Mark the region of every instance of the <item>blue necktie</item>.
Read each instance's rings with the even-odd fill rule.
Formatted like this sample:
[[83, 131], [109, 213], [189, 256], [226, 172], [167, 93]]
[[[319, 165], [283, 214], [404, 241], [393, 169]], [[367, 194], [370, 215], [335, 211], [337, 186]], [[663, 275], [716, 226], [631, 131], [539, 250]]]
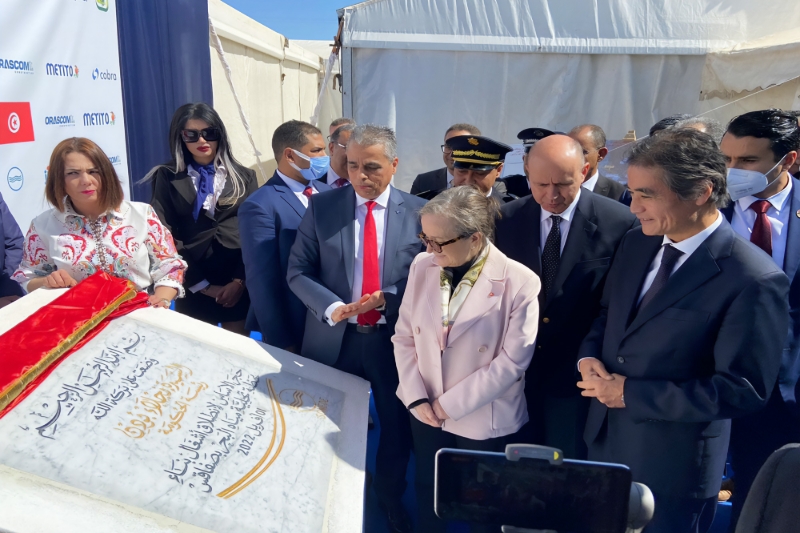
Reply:
[[203, 205], [209, 195], [214, 193], [214, 188], [215, 168], [213, 163], [206, 165], [199, 165], [195, 163], [194, 166], [200, 175], [197, 185], [197, 194], [193, 206], [193, 216], [195, 221], [197, 221]]

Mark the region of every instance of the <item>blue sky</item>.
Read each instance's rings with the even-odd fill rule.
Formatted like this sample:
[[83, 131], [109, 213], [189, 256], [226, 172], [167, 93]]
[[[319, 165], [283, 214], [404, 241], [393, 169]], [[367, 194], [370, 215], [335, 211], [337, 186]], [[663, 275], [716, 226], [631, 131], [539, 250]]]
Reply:
[[338, 28], [336, 9], [357, 3], [361, 0], [222, 0], [227, 4], [273, 30], [284, 35], [290, 39], [319, 40], [333, 40]]

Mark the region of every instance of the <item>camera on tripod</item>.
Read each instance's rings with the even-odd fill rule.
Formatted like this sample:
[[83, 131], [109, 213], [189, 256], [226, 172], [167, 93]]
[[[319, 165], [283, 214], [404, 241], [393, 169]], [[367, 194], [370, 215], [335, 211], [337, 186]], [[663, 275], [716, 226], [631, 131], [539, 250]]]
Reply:
[[506, 446], [506, 454], [441, 448], [436, 457], [434, 510], [439, 518], [496, 526], [505, 533], [539, 532], [558, 533], [620, 533], [641, 531], [652, 517], [654, 506], [652, 493], [646, 486], [632, 482], [630, 470], [623, 465], [563, 459], [561, 451], [546, 447], [520, 444]]

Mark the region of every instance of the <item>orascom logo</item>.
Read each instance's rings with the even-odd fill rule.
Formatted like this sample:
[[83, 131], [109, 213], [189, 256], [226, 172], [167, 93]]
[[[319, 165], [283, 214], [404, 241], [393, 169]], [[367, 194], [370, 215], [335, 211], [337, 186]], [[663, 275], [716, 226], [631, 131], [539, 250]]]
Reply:
[[54, 116], [45, 116], [45, 125], [50, 126], [75, 126], [75, 121], [73, 115], [58, 115]]
[[109, 0], [96, 0], [96, 5], [99, 10], [105, 12], [107, 12], [109, 8]]
[[117, 74], [111, 72], [107, 70], [101, 72], [98, 67], [93, 70], [92, 75], [93, 80], [97, 80], [116, 81], [117, 79]]
[[115, 125], [115, 116], [114, 112], [101, 112], [99, 113], [84, 113], [83, 118], [84, 126], [96, 126]]
[[79, 74], [79, 69], [77, 65], [58, 64], [50, 63], [46, 63], [46, 74], [49, 76], [74, 77], [77, 78]]
[[0, 69], [13, 71], [13, 72], [21, 74], [34, 74], [33, 62], [29, 61], [25, 61], [8, 59], [4, 59], [0, 58]]
[[110, 156], [109, 159], [112, 164], [112, 165], [116, 166], [121, 165], [122, 161], [121, 162], [121, 158], [118, 154], [114, 156]]

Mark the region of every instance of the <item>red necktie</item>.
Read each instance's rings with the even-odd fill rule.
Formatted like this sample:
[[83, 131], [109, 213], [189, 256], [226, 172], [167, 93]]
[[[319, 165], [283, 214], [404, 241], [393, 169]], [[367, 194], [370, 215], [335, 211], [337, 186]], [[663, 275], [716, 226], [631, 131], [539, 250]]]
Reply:
[[336, 188], [340, 188], [344, 186], [349, 184], [348, 180], [344, 178], [339, 178], [333, 182]]
[[310, 198], [313, 193], [313, 191], [312, 187], [308, 186], [307, 185], [303, 191], [303, 195], [307, 197], [308, 198]]
[[[375, 222], [373, 215], [373, 209], [376, 204], [374, 201], [366, 201], [367, 213], [365, 219], [363, 234], [363, 260], [362, 283], [362, 296], [373, 293], [380, 290], [377, 234]], [[356, 316], [359, 325], [375, 325], [381, 317], [380, 312], [374, 309]]]
[[756, 218], [751, 235], [751, 242], [763, 250], [771, 256], [772, 255], [771, 224], [766, 214], [771, 204], [766, 200], [759, 200], [750, 205], [750, 209], [756, 212]]

